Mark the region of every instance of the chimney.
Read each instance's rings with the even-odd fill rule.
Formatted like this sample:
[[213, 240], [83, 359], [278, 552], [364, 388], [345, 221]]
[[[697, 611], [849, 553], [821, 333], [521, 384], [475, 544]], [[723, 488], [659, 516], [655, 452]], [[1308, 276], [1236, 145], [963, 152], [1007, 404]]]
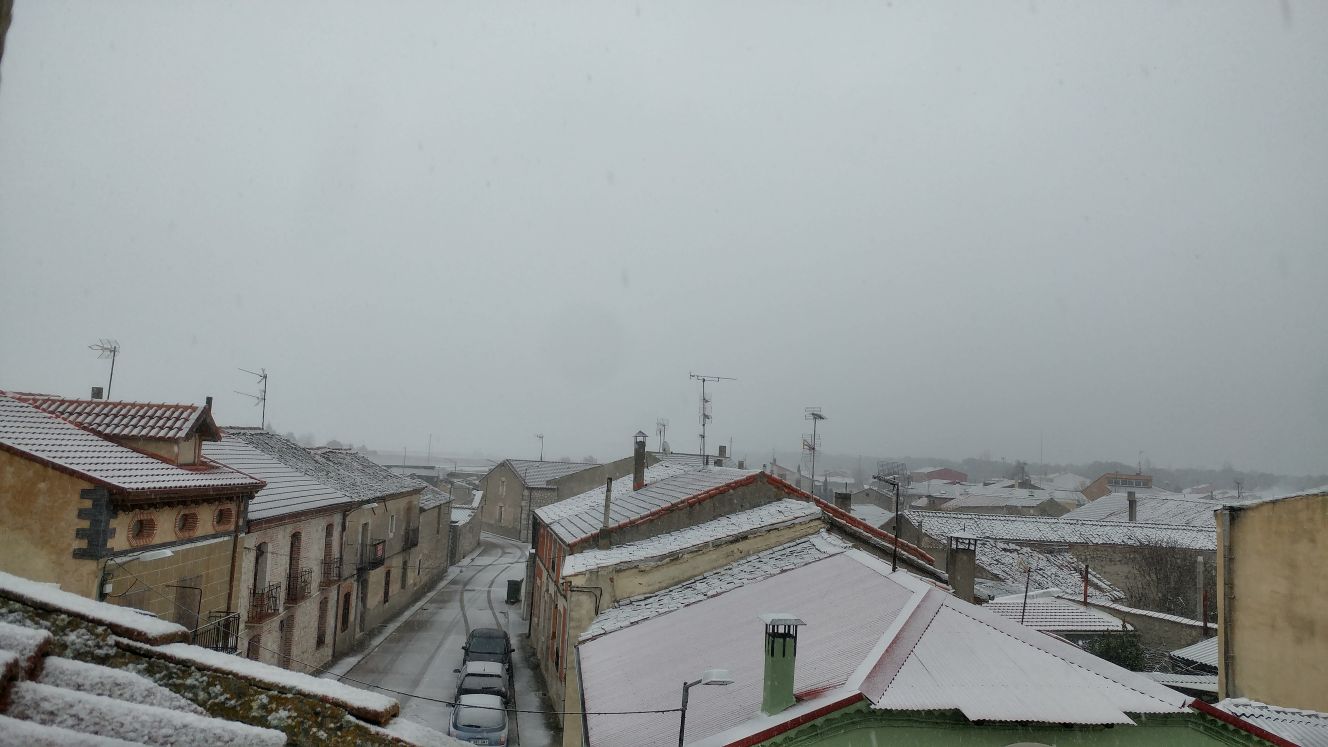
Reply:
[[1137, 501], [1135, 491], [1127, 491], [1128, 517], [1128, 522], [1137, 522]]
[[[639, 490], [645, 486], [646, 450], [646, 434], [639, 430], [634, 437], [633, 478], [633, 490]], [[606, 526], [607, 524], [607, 502], [606, 504]]]
[[797, 628], [806, 624], [791, 613], [767, 613], [760, 615], [765, 627], [765, 656], [763, 697], [761, 711], [768, 716], [778, 714], [794, 704], [794, 682], [797, 642]]
[[606, 480], [605, 496], [604, 499], [601, 529], [597, 537], [597, 546], [601, 549], [607, 549], [611, 546], [610, 527], [610, 513], [612, 489], [613, 478], [609, 476]]
[[844, 492], [836, 491], [834, 494], [834, 505], [846, 512], [851, 512], [852, 500], [852, 494], [848, 492]]
[[745, 460], [739, 460], [737, 464], [737, 468], [740, 469], [745, 469]]
[[91, 400], [99, 400], [104, 399], [104, 391], [103, 387], [99, 386], [93, 386], [91, 389]]
[[946, 560], [946, 570], [950, 584], [957, 598], [970, 603], [974, 602], [974, 596], [977, 537], [962, 533], [957, 533], [949, 536], [949, 545]]

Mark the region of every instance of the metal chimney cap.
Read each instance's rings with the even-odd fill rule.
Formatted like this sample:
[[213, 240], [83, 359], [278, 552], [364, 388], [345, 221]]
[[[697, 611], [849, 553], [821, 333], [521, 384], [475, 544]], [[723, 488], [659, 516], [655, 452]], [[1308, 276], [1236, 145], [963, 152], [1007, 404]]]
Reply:
[[776, 613], [763, 613], [759, 615], [760, 619], [768, 626], [778, 625], [789, 626], [802, 626], [807, 624], [791, 613], [781, 612]]

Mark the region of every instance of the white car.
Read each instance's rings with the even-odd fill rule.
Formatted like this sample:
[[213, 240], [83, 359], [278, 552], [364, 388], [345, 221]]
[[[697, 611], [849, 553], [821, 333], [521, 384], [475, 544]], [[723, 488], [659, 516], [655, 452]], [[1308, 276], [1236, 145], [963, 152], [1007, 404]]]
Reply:
[[507, 745], [507, 713], [502, 699], [496, 695], [482, 694], [466, 694], [459, 697], [455, 706], [448, 735], [482, 746]]

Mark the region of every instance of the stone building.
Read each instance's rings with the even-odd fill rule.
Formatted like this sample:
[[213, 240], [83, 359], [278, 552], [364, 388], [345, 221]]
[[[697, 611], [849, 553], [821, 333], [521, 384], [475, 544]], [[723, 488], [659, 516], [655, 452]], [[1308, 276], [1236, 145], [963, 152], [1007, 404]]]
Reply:
[[237, 547], [246, 508], [265, 482], [205, 457], [200, 445], [221, 438], [209, 402], [202, 406], [63, 399], [0, 393], [0, 513], [0, 569], [40, 581], [58, 583], [65, 589], [84, 596], [146, 610], [197, 633], [210, 620], [233, 619], [240, 582]]

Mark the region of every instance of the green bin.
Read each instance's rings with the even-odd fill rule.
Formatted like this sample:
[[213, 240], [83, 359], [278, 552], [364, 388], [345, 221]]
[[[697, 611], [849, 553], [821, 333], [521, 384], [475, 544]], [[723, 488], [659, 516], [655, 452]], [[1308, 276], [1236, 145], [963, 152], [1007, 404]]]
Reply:
[[519, 604], [521, 596], [522, 579], [507, 580], [507, 586], [506, 603], [510, 605]]

